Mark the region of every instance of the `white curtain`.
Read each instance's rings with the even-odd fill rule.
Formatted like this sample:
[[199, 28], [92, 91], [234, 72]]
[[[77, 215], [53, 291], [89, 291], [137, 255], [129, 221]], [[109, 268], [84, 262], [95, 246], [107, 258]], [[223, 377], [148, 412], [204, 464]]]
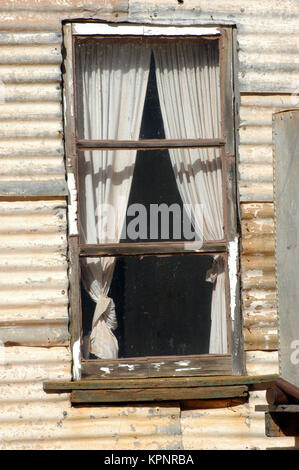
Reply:
[[[150, 49], [131, 43], [102, 44], [90, 43], [86, 44], [82, 43], [78, 48], [77, 65], [80, 74], [82, 93], [78, 101], [79, 137], [87, 139], [99, 139], [138, 140], [147, 85], [150, 62]], [[110, 243], [119, 241], [124, 222], [137, 152], [133, 150], [104, 151], [85, 151], [79, 156], [80, 238], [81, 243], [88, 244]], [[89, 351], [99, 358], [116, 358], [118, 354], [118, 343], [113, 331], [117, 326], [114, 303], [108, 295], [114, 269], [115, 259], [111, 257], [98, 258], [84, 258], [82, 265], [82, 280], [85, 288], [96, 304], [90, 338]]]
[[[209, 43], [196, 44], [182, 41], [170, 45], [166, 48], [158, 45], [154, 47], [154, 53], [158, 91], [166, 139], [218, 138], [221, 136], [220, 91], [219, 64], [217, 46]], [[184, 204], [194, 207], [198, 204], [202, 204], [203, 212], [203, 222], [202, 233], [197, 235], [205, 240], [220, 240], [224, 237], [221, 156], [220, 149], [181, 149], [169, 150], [171, 160], [178, 187]], [[225, 275], [223, 262], [221, 257], [215, 257], [211, 272], [207, 276], [207, 280], [213, 283], [213, 288], [211, 308], [211, 328], [209, 352], [222, 354], [227, 352], [227, 335], [225, 297]]]

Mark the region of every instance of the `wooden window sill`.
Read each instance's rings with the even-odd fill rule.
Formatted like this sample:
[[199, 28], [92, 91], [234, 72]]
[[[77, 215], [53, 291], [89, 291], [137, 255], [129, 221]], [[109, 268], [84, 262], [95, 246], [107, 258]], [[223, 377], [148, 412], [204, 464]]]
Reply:
[[92, 403], [118, 403], [141, 402], [183, 400], [204, 400], [243, 397], [247, 397], [250, 390], [261, 390], [267, 388], [277, 380], [277, 375], [266, 375], [262, 376], [236, 376], [190, 377], [179, 377], [144, 379], [112, 379], [44, 382], [44, 390], [49, 393], [71, 392], [71, 402], [75, 404]]

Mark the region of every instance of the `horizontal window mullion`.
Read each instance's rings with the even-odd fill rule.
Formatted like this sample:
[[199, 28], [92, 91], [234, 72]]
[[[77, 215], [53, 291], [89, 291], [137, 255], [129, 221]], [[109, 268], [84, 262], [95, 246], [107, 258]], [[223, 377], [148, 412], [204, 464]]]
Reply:
[[223, 147], [225, 144], [225, 140], [221, 139], [153, 139], [133, 141], [127, 140], [93, 140], [81, 139], [76, 141], [77, 149], [81, 150], [122, 149], [157, 149], [180, 148], [202, 148]]
[[206, 242], [202, 243], [198, 242], [154, 242], [136, 243], [86, 244], [81, 244], [79, 247], [79, 253], [81, 257], [93, 257], [116, 256], [154, 255], [173, 254], [196, 254], [200, 253], [207, 254], [214, 254], [228, 251], [227, 250], [227, 243], [221, 239], [220, 241]]

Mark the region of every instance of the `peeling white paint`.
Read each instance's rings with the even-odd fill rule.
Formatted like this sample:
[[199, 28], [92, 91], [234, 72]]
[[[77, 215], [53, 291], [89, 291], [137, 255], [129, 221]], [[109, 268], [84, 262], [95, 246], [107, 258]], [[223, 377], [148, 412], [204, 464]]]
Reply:
[[81, 357], [80, 348], [80, 340], [77, 340], [73, 345], [73, 379], [76, 380], [80, 380], [81, 378], [81, 364], [80, 355]]
[[104, 372], [106, 374], [110, 374], [111, 373], [109, 367], [100, 367], [100, 371]]
[[75, 176], [73, 173], [69, 173], [68, 176], [68, 182], [67, 180], [69, 195], [68, 214], [69, 230], [69, 234], [72, 235], [78, 235], [77, 220], [77, 213], [78, 209], [77, 200], [77, 192], [76, 187]]
[[233, 241], [229, 242], [228, 263], [229, 278], [230, 284], [230, 306], [231, 318], [233, 322], [235, 315], [236, 299], [237, 274], [238, 247], [238, 236]]
[[268, 332], [269, 333], [265, 336], [268, 336], [269, 339], [270, 335], [276, 335], [277, 333], [277, 329], [269, 329]]
[[164, 362], [159, 362], [155, 363], [152, 363], [153, 367], [157, 370], [159, 370], [161, 366], [165, 364]]
[[263, 271], [261, 270], [250, 270], [246, 271], [246, 277], [252, 278], [257, 277], [263, 276]]
[[189, 360], [184, 360], [186, 361], [181, 361], [175, 362], [176, 365], [183, 366], [187, 366], [191, 363], [190, 362]]
[[272, 300], [269, 293], [266, 289], [251, 289], [250, 294], [250, 296], [255, 300], [252, 302], [252, 306], [255, 301], [257, 304], [258, 305], [264, 305], [260, 303], [262, 302], [266, 302], [269, 297], [269, 301], [271, 301]]
[[191, 368], [193, 367], [189, 368], [188, 367], [187, 368], [177, 369], [175, 370], [176, 372], [185, 371], [201, 370], [203, 368], [199, 367], [197, 367]]
[[118, 366], [119, 368], [124, 367], [128, 368], [129, 371], [131, 371], [135, 370], [135, 365], [133, 364], [118, 364]]

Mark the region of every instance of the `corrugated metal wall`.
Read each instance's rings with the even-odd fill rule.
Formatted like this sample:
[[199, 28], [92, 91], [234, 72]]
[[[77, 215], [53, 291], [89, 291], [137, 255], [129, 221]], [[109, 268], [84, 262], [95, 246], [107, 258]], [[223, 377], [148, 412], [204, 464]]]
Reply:
[[[242, 202], [273, 202], [273, 164], [272, 141], [272, 114], [280, 110], [290, 109], [298, 102], [299, 105], [299, 98], [291, 94], [241, 94], [240, 119], [240, 125], [239, 136], [240, 140], [239, 151], [239, 184], [240, 198]], [[299, 94], [299, 75], [297, 81]]]
[[49, 378], [53, 380], [70, 379], [70, 352], [61, 347], [39, 348], [17, 346], [6, 348], [5, 355], [0, 364], [0, 449], [114, 449], [165, 448], [178, 449], [182, 448], [180, 410], [176, 403], [168, 404], [133, 406], [119, 406], [109, 407], [105, 406], [82, 408], [71, 407], [68, 394], [45, 394], [42, 385], [43, 381]]
[[276, 289], [275, 274], [274, 243], [274, 222], [273, 203], [268, 203], [264, 204], [258, 203], [252, 203], [250, 204], [242, 204], [242, 258], [241, 262], [242, 272], [242, 308], [244, 323], [244, 337], [245, 349], [250, 350], [272, 350], [278, 348], [277, 333]]
[[170, 2], [166, 0], [159, 2], [155, 0], [129, 0], [129, 19], [138, 22], [148, 21], [165, 24], [171, 22], [175, 24], [206, 23], [234, 23], [238, 26], [239, 57], [240, 68], [239, 73], [240, 91], [245, 92], [289, 92], [298, 87], [299, 58], [297, 54], [299, 37], [298, 4], [297, 0], [265, 0], [261, 2], [257, 0], [248, 1], [244, 0], [233, 1], [213, 0], [190, 0], [180, 3], [176, 1]]
[[275, 257], [273, 187], [273, 159], [272, 136], [272, 116], [275, 112], [293, 107], [297, 100], [296, 96], [288, 94], [241, 94], [240, 118], [239, 173], [239, 188], [241, 204], [242, 232], [242, 257], [241, 261], [242, 283], [242, 301], [244, 324], [244, 334], [245, 350], [272, 350], [278, 347], [275, 268]]
[[6, 344], [52, 345], [61, 344], [68, 344], [68, 292], [66, 246], [66, 200], [8, 201], [1, 200], [0, 205], [0, 273], [0, 341]]
[[6, 33], [0, 30], [0, 90], [1, 94], [0, 133], [0, 155], [1, 161], [0, 194], [49, 195], [57, 196], [65, 193], [65, 174], [63, 156], [61, 95], [61, 45], [62, 37], [61, 32], [53, 33], [24, 33], [14, 34], [10, 32]]
[[298, 2], [277, 0], [225, 2], [218, 0], [189, 0], [185, 3], [136, 0], [125, 1], [61, 0], [3, 0], [0, 7], [0, 258], [0, 341], [6, 343], [4, 354], [0, 342], [0, 448], [47, 448], [156, 449], [241, 448], [294, 446], [293, 438], [269, 439], [264, 437], [263, 414], [254, 413], [254, 404], [265, 401], [263, 393], [253, 393], [248, 404], [238, 404], [210, 410], [207, 403], [181, 409], [178, 403], [158, 405], [71, 408], [68, 394], [44, 394], [41, 383], [47, 379], [70, 379], [71, 357], [68, 347], [67, 316], [68, 295], [67, 266], [65, 176], [63, 147], [61, 94], [62, 34], [61, 21], [72, 18], [99, 18], [116, 21], [171, 23], [236, 23], [238, 32], [240, 69], [239, 82], [241, 92], [239, 166], [239, 184], [242, 220], [242, 301], [247, 370], [249, 374], [277, 372], [277, 329], [274, 270], [272, 156], [272, 113], [293, 106], [295, 99], [291, 94], [299, 85], [298, 39], [299, 35]]
[[[169, 23], [184, 24], [205, 23], [235, 23], [238, 27], [239, 53], [240, 69], [239, 78], [241, 91], [248, 92], [291, 92], [298, 87], [298, 79], [299, 61], [297, 52], [299, 37], [298, 4], [297, 0], [253, 0], [249, 2], [245, 0], [232, 1], [214, 0], [190, 0], [180, 3], [174, 0], [170, 2], [166, 0], [107, 0], [103, 1], [87, 0], [16, 0], [3, 0], [1, 4], [0, 19], [0, 31], [20, 31], [61, 33], [61, 20], [73, 18], [100, 18], [115, 21], [127, 20], [137, 22], [154, 22], [162, 24]], [[48, 49], [50, 53], [46, 63], [52, 58], [54, 62], [56, 54], [48, 41], [43, 38], [44, 46], [38, 50], [41, 55]]]

